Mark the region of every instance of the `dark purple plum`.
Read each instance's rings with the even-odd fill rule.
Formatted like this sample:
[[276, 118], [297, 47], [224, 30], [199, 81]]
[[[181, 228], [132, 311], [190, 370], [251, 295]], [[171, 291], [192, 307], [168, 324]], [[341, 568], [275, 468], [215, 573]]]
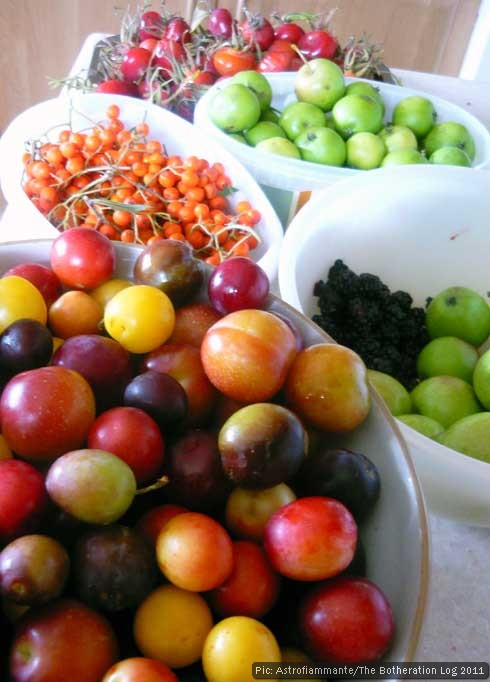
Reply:
[[187, 415], [188, 405], [187, 393], [178, 381], [168, 374], [152, 370], [148, 370], [134, 377], [126, 386], [123, 397], [124, 405], [141, 409], [151, 416], [163, 431], [181, 424]]
[[240, 486], [257, 489], [268, 488], [289, 480], [296, 474], [302, 463], [307, 450], [307, 436], [302, 424], [293, 412], [279, 405], [268, 403], [256, 403], [239, 409], [223, 424], [218, 437], [218, 445], [224, 470], [232, 481]]
[[45, 366], [49, 361], [53, 351], [53, 336], [46, 326], [33, 319], [19, 319], [8, 326], [0, 336], [0, 368], [5, 372], [12, 374]]
[[166, 471], [170, 481], [166, 487], [165, 492], [169, 500], [195, 511], [207, 511], [218, 506], [224, 502], [230, 490], [230, 483], [223, 470], [216, 435], [206, 431], [197, 429], [189, 431], [175, 441], [167, 453], [167, 466]]
[[76, 371], [84, 377], [92, 388], [96, 399], [97, 411], [100, 412], [113, 406], [121, 404], [124, 388], [131, 378], [132, 372], [130, 354], [116, 341], [108, 337], [94, 334], [74, 336], [66, 340], [57, 350], [52, 359], [52, 364], [65, 367]]
[[380, 491], [380, 476], [376, 465], [364, 454], [345, 449], [320, 449], [309, 456], [304, 462], [295, 480], [295, 491], [302, 496], [323, 496], [335, 498], [344, 504], [354, 516], [357, 522], [362, 521], [368, 514], [374, 506], [379, 497]]
[[74, 585], [80, 599], [93, 608], [113, 612], [137, 606], [156, 585], [158, 571], [152, 550], [142, 535], [136, 530], [117, 524], [90, 530], [79, 539], [73, 552], [73, 577]]
[[187, 244], [176, 240], [166, 239], [147, 246], [137, 259], [134, 268], [134, 279], [137, 284], [143, 284], [157, 287], [167, 295], [175, 306], [180, 306], [189, 301], [199, 292], [204, 280], [204, 274], [201, 262], [194, 258], [191, 247]]

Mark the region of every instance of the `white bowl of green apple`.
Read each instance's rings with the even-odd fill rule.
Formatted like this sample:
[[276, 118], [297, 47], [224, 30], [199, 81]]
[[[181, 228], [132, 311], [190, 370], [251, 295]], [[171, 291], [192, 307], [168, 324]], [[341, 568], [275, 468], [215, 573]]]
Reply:
[[278, 188], [296, 191], [321, 189], [324, 184], [380, 167], [397, 165], [435, 163], [481, 168], [490, 164], [490, 133], [478, 119], [463, 109], [441, 98], [396, 85], [346, 77], [333, 61], [322, 59], [315, 59], [302, 66], [298, 72], [262, 74], [255, 71], [240, 72], [230, 79], [219, 81], [198, 101], [193, 122], [208, 134], [223, 143], [253, 174], [259, 183]]

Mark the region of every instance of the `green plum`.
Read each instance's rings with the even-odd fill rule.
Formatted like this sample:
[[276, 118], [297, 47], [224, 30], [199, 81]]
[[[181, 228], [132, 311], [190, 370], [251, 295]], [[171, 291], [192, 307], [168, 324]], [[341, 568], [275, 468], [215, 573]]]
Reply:
[[444, 428], [440, 423], [433, 419], [419, 414], [404, 414], [396, 416], [398, 420], [417, 431], [426, 436], [433, 439], [439, 438], [444, 432]]
[[470, 383], [472, 382], [473, 372], [478, 360], [478, 353], [475, 347], [459, 338], [449, 337], [441, 337], [431, 340], [422, 350], [417, 359], [417, 371], [420, 378], [423, 379], [430, 377], [443, 375], [458, 377]]
[[259, 99], [251, 89], [241, 84], [231, 84], [217, 92], [209, 103], [209, 115], [212, 122], [219, 128], [229, 133], [238, 133], [250, 128], [256, 124], [260, 118], [261, 110]]
[[385, 402], [392, 415], [397, 416], [401, 414], [412, 412], [412, 403], [409, 393], [401, 383], [393, 377], [385, 373], [369, 369], [367, 373], [368, 379], [380, 395]]
[[456, 122], [444, 122], [434, 126], [423, 142], [428, 158], [437, 150], [444, 147], [456, 147], [465, 152], [472, 163], [475, 158], [475, 144], [472, 137], [464, 125]]
[[296, 138], [295, 143], [300, 152], [302, 160], [334, 166], [343, 166], [346, 158], [346, 147], [345, 143], [338, 133], [329, 128], [321, 127], [308, 129]]
[[437, 439], [441, 444], [477, 459], [481, 460], [490, 464], [490, 412], [482, 412], [468, 416], [456, 422]]
[[439, 376], [426, 379], [416, 386], [411, 393], [411, 397], [414, 411], [437, 421], [446, 429], [461, 418], [482, 411], [472, 386], [468, 383], [456, 377], [446, 376]]
[[353, 168], [364, 170], [369, 170], [379, 167], [387, 151], [384, 142], [379, 136], [369, 132], [360, 132], [353, 135], [348, 139], [346, 144], [347, 150], [347, 165]]
[[133, 501], [136, 491], [136, 479], [131, 469], [122, 459], [107, 451], [87, 448], [68, 452], [55, 460], [49, 469], [46, 478], [46, 486], [49, 496], [61, 509], [77, 519], [91, 524], [102, 525], [110, 524], [119, 519], [127, 510]]
[[444, 165], [453, 165], [467, 167], [471, 167], [471, 162], [466, 152], [457, 147], [451, 147], [442, 147], [433, 152], [429, 159], [429, 163]]
[[474, 290], [464, 287], [449, 287], [433, 298], [426, 311], [426, 325], [430, 338], [437, 338], [443, 336], [454, 336], [464, 340], [476, 347], [480, 346], [488, 337], [490, 333], [490, 307], [483, 297]]
[[478, 398], [486, 410], [490, 410], [490, 350], [487, 350], [478, 360], [475, 367], [473, 375], [473, 387]]
[[272, 88], [269, 82], [265, 76], [256, 70], [245, 70], [237, 73], [231, 78], [231, 84], [240, 84], [249, 88], [258, 98], [262, 112], [269, 110], [272, 98]]
[[272, 137], [281, 137], [286, 138], [286, 134], [282, 128], [276, 123], [268, 121], [259, 121], [257, 124], [243, 133], [245, 139], [249, 145], [254, 146], [263, 141]]
[[400, 101], [396, 106], [393, 113], [393, 124], [410, 128], [417, 138], [422, 138], [426, 136], [433, 127], [437, 119], [437, 114], [432, 103], [429, 99], [417, 95], [407, 97]]
[[332, 116], [337, 130], [345, 140], [359, 132], [366, 132], [377, 133], [383, 128], [383, 111], [381, 106], [378, 101], [367, 95], [357, 95], [346, 95], [336, 102], [332, 110]]
[[406, 148], [404, 149], [399, 149], [388, 153], [384, 158], [381, 164], [382, 167], [411, 164], [422, 164], [427, 162], [426, 158], [418, 150]]
[[279, 124], [286, 134], [289, 139], [293, 141], [308, 128], [315, 128], [325, 126], [325, 114], [321, 109], [313, 104], [302, 102], [292, 102], [284, 108], [279, 120]]
[[301, 155], [299, 150], [294, 143], [289, 140], [282, 137], [272, 137], [274, 138], [269, 138], [258, 143], [255, 148], [260, 151], [284, 156], [294, 158], [301, 159]]
[[418, 143], [415, 134], [407, 126], [388, 125], [379, 132], [378, 134], [385, 144], [388, 153], [403, 149], [409, 149], [418, 150]]

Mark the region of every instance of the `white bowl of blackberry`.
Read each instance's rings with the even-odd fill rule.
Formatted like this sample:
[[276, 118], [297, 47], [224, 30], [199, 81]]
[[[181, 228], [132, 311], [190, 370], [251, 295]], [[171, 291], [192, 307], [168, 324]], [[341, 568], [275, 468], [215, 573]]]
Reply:
[[490, 308], [487, 304], [490, 281], [488, 272], [490, 195], [490, 174], [485, 171], [453, 167], [402, 167], [382, 169], [338, 182], [313, 195], [289, 225], [281, 251], [279, 271], [280, 297], [320, 325], [334, 340], [359, 352], [370, 371], [371, 386], [383, 397], [409, 447], [430, 510], [435, 514], [473, 525], [490, 527], [490, 352], [485, 354], [490, 334]]

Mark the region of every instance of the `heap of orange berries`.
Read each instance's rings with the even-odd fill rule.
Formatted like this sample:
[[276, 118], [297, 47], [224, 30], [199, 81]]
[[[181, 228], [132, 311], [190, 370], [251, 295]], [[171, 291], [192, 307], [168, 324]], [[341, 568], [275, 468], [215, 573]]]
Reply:
[[131, 243], [149, 244], [167, 238], [189, 242], [196, 256], [214, 266], [229, 256], [247, 256], [261, 241], [253, 228], [261, 219], [261, 214], [246, 201], [240, 201], [233, 210], [227, 198], [235, 190], [221, 163], [212, 163], [195, 156], [168, 155], [164, 145], [159, 141], [148, 137], [150, 132], [148, 124], [143, 121], [130, 130], [121, 121], [119, 107], [113, 103], [106, 111], [107, 121], [96, 125], [86, 132], [74, 132], [68, 129], [61, 130], [57, 142], [36, 142], [29, 153], [24, 154], [24, 190], [33, 203], [57, 229], [64, 230], [78, 226], [93, 228], [111, 239]]

